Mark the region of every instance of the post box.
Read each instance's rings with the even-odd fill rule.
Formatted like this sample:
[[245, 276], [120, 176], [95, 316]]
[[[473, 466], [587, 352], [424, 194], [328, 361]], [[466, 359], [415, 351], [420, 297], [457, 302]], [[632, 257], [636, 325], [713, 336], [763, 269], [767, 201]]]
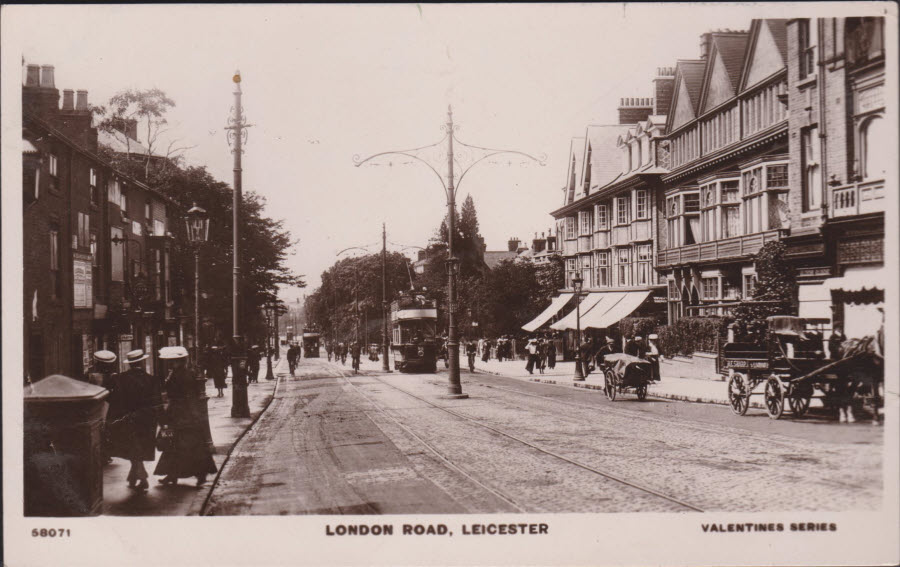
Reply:
[[24, 388], [24, 470], [25, 516], [62, 517], [95, 515], [101, 512], [103, 500], [103, 462], [101, 454], [101, 428], [105, 410], [105, 399], [109, 393], [105, 388], [60, 375], [52, 375]]

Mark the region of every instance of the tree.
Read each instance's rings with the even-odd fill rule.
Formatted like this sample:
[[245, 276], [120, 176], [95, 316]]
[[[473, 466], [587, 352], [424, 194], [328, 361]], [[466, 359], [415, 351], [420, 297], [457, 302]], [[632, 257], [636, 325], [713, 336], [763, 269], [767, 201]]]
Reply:
[[484, 333], [491, 337], [506, 334], [518, 334], [521, 330], [521, 326], [535, 317], [543, 307], [540, 298], [541, 290], [536, 276], [537, 268], [530, 260], [522, 261], [504, 260], [485, 275], [480, 299], [483, 307]]
[[[169, 110], [175, 106], [175, 101], [159, 88], [145, 90], [127, 89], [114, 94], [109, 100], [107, 106], [96, 107], [93, 112], [101, 117], [98, 128], [114, 136], [126, 146], [126, 154], [130, 159], [131, 149], [131, 139], [126, 133], [130, 122], [134, 121], [145, 132], [146, 148], [147, 152], [144, 161], [144, 175], [139, 178], [149, 182], [151, 175], [151, 162], [160, 140], [160, 135], [168, 131], [165, 127], [168, 123], [166, 116]], [[169, 164], [169, 159], [190, 147], [176, 147], [178, 140], [171, 140], [161, 165], [164, 170]]]
[[734, 309], [735, 325], [735, 334], [741, 342], [750, 342], [760, 345], [765, 344], [767, 327], [766, 318], [775, 315], [796, 315], [797, 286], [792, 265], [785, 260], [785, 245], [781, 242], [771, 242], [764, 245], [755, 257], [757, 281], [750, 301]]

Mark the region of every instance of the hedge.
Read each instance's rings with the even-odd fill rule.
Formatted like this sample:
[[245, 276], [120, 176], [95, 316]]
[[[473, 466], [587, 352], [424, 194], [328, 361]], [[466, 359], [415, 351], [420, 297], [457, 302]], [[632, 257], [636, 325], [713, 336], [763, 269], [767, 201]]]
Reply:
[[658, 344], [661, 354], [669, 357], [677, 355], [690, 356], [696, 351], [711, 352], [718, 352], [718, 346], [727, 333], [728, 319], [717, 317], [685, 317], [678, 320], [672, 325], [659, 326], [655, 331], [658, 336]]

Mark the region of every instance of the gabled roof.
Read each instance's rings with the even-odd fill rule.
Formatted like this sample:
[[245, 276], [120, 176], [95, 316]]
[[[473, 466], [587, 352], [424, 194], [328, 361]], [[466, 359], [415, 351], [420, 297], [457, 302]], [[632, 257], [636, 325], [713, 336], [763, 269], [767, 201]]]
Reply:
[[[786, 19], [768, 19], [764, 20], [756, 19], [752, 21], [749, 33], [749, 41], [745, 52], [738, 92], [742, 91], [756, 83], [763, 77], [750, 77], [754, 62], [757, 58], [757, 53], [761, 51], [760, 46], [760, 38], [765, 35], [770, 36], [777, 55], [769, 53], [772, 58], [780, 56], [780, 63], [783, 68], [786, 64], [787, 58]], [[760, 57], [765, 56], [761, 52]], [[769, 64], [773, 63], [770, 58]], [[766, 63], [762, 60], [761, 64]]]
[[617, 148], [620, 137], [628, 135], [633, 125], [587, 125], [585, 136], [586, 141], [585, 148], [585, 157], [589, 143], [591, 151], [591, 187], [603, 187], [621, 174], [622, 166], [621, 150]]
[[[686, 104], [687, 109], [691, 111], [692, 118], [697, 115], [706, 64], [705, 60], [679, 60], [676, 65], [675, 80], [672, 100], [667, 120], [667, 130], [671, 131], [676, 127], [675, 120], [679, 115], [680, 106]], [[682, 94], [688, 97], [687, 101], [681, 100]]]
[[[582, 178], [583, 166], [583, 161], [585, 149], [585, 137], [573, 137], [570, 141], [570, 148], [568, 157], [566, 161], [566, 173], [564, 197], [564, 205], [573, 201], [575, 194], [579, 193]], [[571, 183], [571, 177], [574, 169], [574, 188]]]
[[[738, 91], [745, 54], [750, 36], [749, 32], [743, 31], [729, 31], [727, 32], [712, 32], [701, 94], [699, 112], [701, 114], [721, 103], [724, 98], [731, 98]], [[723, 70], [717, 72], [720, 61]], [[709, 95], [713, 93], [711, 102]]]

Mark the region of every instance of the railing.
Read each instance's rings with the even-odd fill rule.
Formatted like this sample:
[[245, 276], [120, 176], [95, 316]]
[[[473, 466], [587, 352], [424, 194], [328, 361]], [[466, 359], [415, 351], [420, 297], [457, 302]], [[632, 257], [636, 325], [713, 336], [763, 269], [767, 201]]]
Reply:
[[876, 212], [881, 212], [885, 210], [884, 195], [884, 180], [872, 181], [845, 186], [831, 188], [830, 202], [831, 204], [829, 216], [833, 218], [851, 216]]
[[685, 246], [677, 248], [659, 251], [657, 255], [657, 267], [663, 267], [718, 260], [722, 259], [749, 256], [758, 252], [761, 247], [766, 243], [779, 240], [784, 232], [780, 230], [771, 230], [771, 231]]

